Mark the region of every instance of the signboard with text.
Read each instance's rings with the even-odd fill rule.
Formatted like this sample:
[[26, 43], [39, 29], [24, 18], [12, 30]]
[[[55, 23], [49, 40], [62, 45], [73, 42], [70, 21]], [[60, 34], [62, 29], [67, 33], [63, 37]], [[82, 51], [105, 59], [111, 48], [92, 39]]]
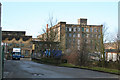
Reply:
[[20, 52], [22, 50], [19, 48], [13, 48], [13, 52]]

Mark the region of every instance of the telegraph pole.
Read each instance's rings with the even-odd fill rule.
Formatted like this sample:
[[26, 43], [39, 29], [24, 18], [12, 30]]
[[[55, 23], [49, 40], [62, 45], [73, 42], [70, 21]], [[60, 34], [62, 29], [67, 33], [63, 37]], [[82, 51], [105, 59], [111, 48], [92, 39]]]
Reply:
[[1, 20], [1, 8], [2, 4], [0, 2], [0, 80], [3, 78], [3, 72], [2, 68], [3, 70], [2, 66], [3, 68], [2, 59], [3, 59], [2, 56], [2, 49], [1, 51], [2, 47], [1, 45], [2, 39], [2, 33]]
[[[120, 0], [118, 3], [118, 37], [117, 35], [118, 39], [118, 54], [120, 51]], [[119, 65], [120, 63], [120, 54], [118, 58], [119, 60]], [[120, 76], [117, 77], [120, 79]], [[120, 69], [120, 68], [119, 67], [119, 69]]]
[[120, 0], [118, 3], [118, 39], [120, 42]]

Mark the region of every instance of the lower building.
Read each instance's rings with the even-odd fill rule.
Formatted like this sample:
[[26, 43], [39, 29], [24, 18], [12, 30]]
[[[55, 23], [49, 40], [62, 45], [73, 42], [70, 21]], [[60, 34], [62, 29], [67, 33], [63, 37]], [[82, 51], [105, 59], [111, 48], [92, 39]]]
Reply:
[[21, 50], [21, 55], [25, 57], [31, 57], [32, 49], [32, 36], [26, 36], [25, 33], [27, 32], [23, 31], [2, 31], [2, 44], [4, 48], [4, 51], [5, 55], [11, 57], [13, 49], [14, 48], [20, 48]]
[[103, 44], [105, 45], [105, 57], [107, 61], [115, 61], [120, 60], [120, 51], [118, 47], [120, 45], [116, 42], [111, 42], [113, 43], [107, 43]]
[[34, 48], [33, 52], [35, 53], [39, 53], [42, 49], [42, 51], [48, 49], [54, 50], [52, 49], [57, 50], [61, 49], [60, 48], [59, 44], [61, 43], [59, 42], [55, 42], [41, 41], [33, 41], [31, 42], [35, 45]]
[[[56, 57], [52, 55], [57, 55], [61, 50], [60, 45], [59, 47], [60, 42], [44, 41], [43, 41], [39, 39], [33, 39], [32, 44], [33, 42], [33, 49], [32, 54], [33, 52], [32, 57], [33, 58], [37, 58], [46, 57], [50, 57], [54, 58]], [[47, 55], [48, 52], [49, 55]]]

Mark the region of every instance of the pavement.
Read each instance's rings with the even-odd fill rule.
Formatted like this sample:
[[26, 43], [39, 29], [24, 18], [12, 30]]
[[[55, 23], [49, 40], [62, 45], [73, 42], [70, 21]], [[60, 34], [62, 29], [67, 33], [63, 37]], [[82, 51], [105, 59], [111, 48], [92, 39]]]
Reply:
[[38, 63], [28, 60], [23, 59], [21, 60], [5, 60], [4, 67], [4, 74], [3, 78], [112, 78], [110, 79], [114, 78], [118, 78], [118, 75], [113, 74], [105, 73], [94, 71], [82, 69], [73, 68], [61, 67], [50, 65], [42, 64]]

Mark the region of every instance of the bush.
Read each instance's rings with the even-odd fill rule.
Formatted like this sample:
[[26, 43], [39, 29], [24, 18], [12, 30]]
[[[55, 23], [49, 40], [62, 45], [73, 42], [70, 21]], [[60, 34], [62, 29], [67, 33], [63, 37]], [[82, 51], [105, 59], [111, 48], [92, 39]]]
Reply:
[[62, 59], [62, 63], [67, 63], [67, 59]]
[[[105, 61], [105, 63], [104, 67], [106, 68], [115, 69], [119, 69], [120, 65], [119, 62], [108, 61], [110, 62]], [[97, 64], [98, 67], [102, 67], [102, 61], [98, 61]]]
[[55, 64], [56, 65], [61, 63], [61, 60], [60, 59], [48, 58], [42, 58], [38, 60], [40, 61], [38, 62], [42, 63], [51, 64]]

